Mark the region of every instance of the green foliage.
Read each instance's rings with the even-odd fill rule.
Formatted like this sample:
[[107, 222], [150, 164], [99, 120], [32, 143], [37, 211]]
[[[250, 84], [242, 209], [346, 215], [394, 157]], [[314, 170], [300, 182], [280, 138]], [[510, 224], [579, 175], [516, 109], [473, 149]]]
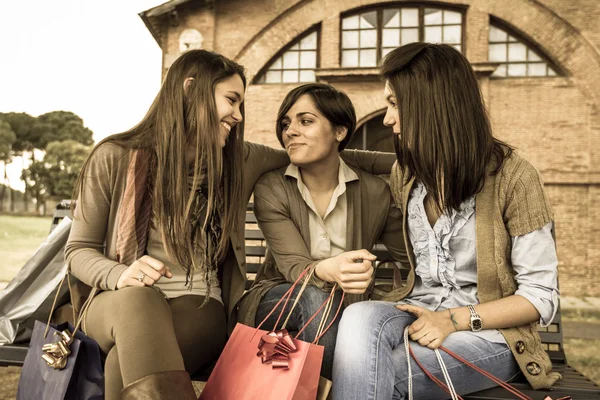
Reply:
[[37, 200], [38, 204], [42, 204], [48, 198], [61, 199], [66, 198], [70, 198], [76, 181], [82, 166], [91, 150], [91, 146], [84, 145], [74, 140], [59, 141], [51, 142], [47, 145], [46, 153], [43, 161], [36, 161], [32, 163], [28, 169], [23, 171], [22, 179], [26, 180], [31, 191]]
[[26, 113], [16, 113], [13, 112], [9, 113], [0, 113], [0, 120], [6, 121], [11, 127], [16, 136], [16, 139], [12, 146], [12, 150], [16, 155], [20, 155], [25, 151], [32, 151], [35, 146], [31, 137], [31, 130], [36, 121], [36, 118]]
[[83, 120], [72, 112], [62, 111], [54, 111], [38, 116], [36, 121], [32, 128], [30, 137], [36, 148], [45, 150], [50, 142], [72, 140], [85, 145], [91, 145], [93, 142], [92, 135], [92, 131], [83, 126]]
[[12, 148], [16, 140], [16, 135], [13, 131], [10, 124], [5, 121], [0, 119], [0, 161], [6, 163], [10, 161], [12, 154]]

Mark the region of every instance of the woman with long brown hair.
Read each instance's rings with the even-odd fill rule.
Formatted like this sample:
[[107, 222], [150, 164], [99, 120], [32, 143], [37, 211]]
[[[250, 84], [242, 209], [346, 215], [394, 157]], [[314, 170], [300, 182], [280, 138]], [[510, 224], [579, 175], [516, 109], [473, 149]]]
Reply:
[[[66, 249], [66, 256], [72, 272], [83, 284], [102, 290], [92, 300], [83, 322], [84, 332], [97, 341], [106, 355], [105, 386], [107, 399], [187, 399], [195, 398], [189, 375], [215, 359], [224, 347], [228, 330], [236, 321], [236, 306], [244, 291], [246, 278], [244, 231], [246, 208], [255, 183], [263, 173], [288, 164], [290, 160], [284, 151], [244, 141], [244, 101], [246, 82], [243, 67], [221, 55], [203, 50], [192, 50], [181, 55], [170, 68], [157, 96], [143, 120], [131, 130], [105, 138], [97, 145], [83, 167], [74, 195], [76, 202], [72, 230]], [[350, 161], [361, 162], [382, 174], [392, 164], [375, 154], [349, 154]], [[75, 298], [74, 307], [79, 310], [82, 298]]]
[[[385, 87], [384, 96], [388, 105], [384, 123], [393, 130], [398, 162], [393, 166], [390, 184], [396, 205], [404, 215], [404, 236], [408, 257], [403, 263], [410, 268], [407, 284], [389, 297], [390, 302], [366, 302], [353, 304], [346, 309], [339, 326], [333, 373], [333, 392], [336, 399], [404, 399], [409, 397], [409, 374], [412, 369], [414, 399], [445, 399], [449, 395], [434, 384], [413, 360], [408, 363], [403, 334], [407, 326], [416, 359], [443, 382], [443, 372], [433, 351], [442, 345], [472, 363], [507, 382], [522, 373], [534, 389], [550, 387], [559, 377], [542, 347], [536, 328], [538, 321], [544, 326], [550, 324], [558, 306], [557, 259], [553, 234], [553, 215], [538, 172], [509, 146], [493, 136], [476, 77], [467, 59], [451, 46], [425, 43], [413, 43], [396, 49], [387, 55], [382, 66]], [[465, 394], [491, 387], [494, 383], [442, 351], [442, 357], [458, 394]]]

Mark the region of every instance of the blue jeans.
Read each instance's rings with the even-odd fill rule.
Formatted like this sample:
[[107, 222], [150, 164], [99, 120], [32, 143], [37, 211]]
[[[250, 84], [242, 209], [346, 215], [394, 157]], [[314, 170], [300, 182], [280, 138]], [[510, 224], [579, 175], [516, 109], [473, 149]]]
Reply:
[[[415, 321], [415, 317], [394, 307], [396, 303], [370, 301], [352, 304], [345, 311], [339, 327], [333, 369], [333, 398], [346, 400], [397, 399], [406, 399], [408, 395], [408, 370], [403, 338], [404, 328]], [[454, 332], [445, 339], [443, 346], [483, 369], [506, 381], [513, 379], [520, 370], [507, 344], [490, 342], [466, 332]], [[496, 386], [492, 381], [442, 351], [440, 351], [457, 393], [463, 395]], [[446, 399], [450, 396], [428, 378], [411, 358], [414, 398], [419, 400], [430, 399]], [[422, 365], [441, 381], [445, 383], [434, 351], [411, 341], [411, 348]]]
[[[330, 293], [313, 286], [308, 285], [297, 304], [285, 329], [291, 332], [298, 332], [326, 300]], [[318, 344], [324, 346], [324, 355], [322, 364], [321, 375], [331, 380], [333, 357], [338, 327], [342, 311], [331, 327], [321, 338]], [[287, 283], [276, 286], [268, 291], [261, 301], [255, 319], [256, 324], [260, 323], [269, 313], [291, 286], [291, 284]], [[297, 339], [307, 342], [313, 342], [325, 308], [324, 307]], [[269, 330], [273, 329], [284, 303], [283, 301], [275, 312], [270, 316], [261, 329]], [[300, 285], [299, 283], [294, 290], [277, 328], [280, 328], [296, 298]], [[334, 303], [327, 322], [327, 326], [333, 318], [341, 299], [341, 292], [337, 291], [334, 296]]]

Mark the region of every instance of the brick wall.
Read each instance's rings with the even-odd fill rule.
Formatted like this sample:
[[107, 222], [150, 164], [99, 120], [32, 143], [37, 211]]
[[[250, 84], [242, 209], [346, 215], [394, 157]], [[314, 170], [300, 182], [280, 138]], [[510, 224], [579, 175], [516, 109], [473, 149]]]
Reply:
[[[566, 71], [567, 76], [554, 78], [521, 78], [484, 80], [484, 92], [496, 135], [517, 147], [518, 151], [538, 168], [542, 174], [555, 213], [561, 290], [563, 294], [600, 296], [600, 224], [596, 223], [600, 213], [600, 93], [600, 3], [596, 0], [539, 0], [535, 2], [524, 0], [449, 0], [448, 4], [466, 6], [466, 55], [472, 63], [487, 63], [489, 18], [490, 14], [504, 21], [546, 52], [548, 56]], [[205, 38], [205, 46], [235, 59], [247, 68], [249, 77], [253, 77], [285, 46], [297, 36], [315, 24], [320, 24], [320, 67], [331, 69], [339, 68], [339, 39], [340, 13], [359, 7], [377, 4], [378, 0], [252, 0], [229, 0], [216, 2], [214, 8], [207, 8], [205, 1], [189, 2], [179, 8], [179, 25], [170, 27], [162, 46], [166, 54], [177, 54], [177, 37], [184, 28], [193, 27], [201, 31]], [[294, 84], [253, 85], [248, 88], [246, 107], [247, 116], [246, 139], [279, 147], [274, 131], [276, 113], [281, 101]], [[333, 85], [347, 92], [355, 104], [359, 121], [383, 108], [382, 92], [383, 86], [379, 81], [366, 80], [362, 81], [337, 80]]]

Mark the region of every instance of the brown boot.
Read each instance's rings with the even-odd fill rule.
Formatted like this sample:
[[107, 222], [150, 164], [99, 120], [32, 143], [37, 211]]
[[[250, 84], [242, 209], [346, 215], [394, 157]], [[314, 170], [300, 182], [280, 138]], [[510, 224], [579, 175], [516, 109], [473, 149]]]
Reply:
[[121, 392], [121, 396], [122, 400], [197, 400], [188, 372], [181, 370], [175, 371], [167, 371], [151, 374], [137, 380], [126, 386]]

